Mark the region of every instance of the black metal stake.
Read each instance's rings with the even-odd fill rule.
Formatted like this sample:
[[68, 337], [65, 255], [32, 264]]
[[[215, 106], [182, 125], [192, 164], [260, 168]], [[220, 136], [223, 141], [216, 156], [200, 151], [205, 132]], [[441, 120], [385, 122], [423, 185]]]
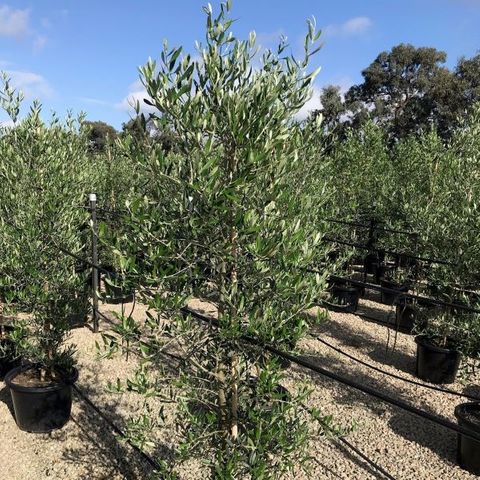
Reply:
[[95, 193], [89, 194], [92, 227], [92, 292], [93, 314], [93, 328], [95, 333], [98, 333], [99, 326], [98, 305], [98, 291], [99, 287], [98, 276], [98, 267], [97, 269], [98, 261], [98, 232], [97, 213], [96, 209], [97, 203], [97, 198]]

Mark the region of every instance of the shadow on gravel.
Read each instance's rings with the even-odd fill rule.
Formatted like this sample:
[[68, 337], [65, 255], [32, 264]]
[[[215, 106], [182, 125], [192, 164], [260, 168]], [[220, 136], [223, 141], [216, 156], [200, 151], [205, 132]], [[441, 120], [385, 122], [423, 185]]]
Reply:
[[[121, 441], [107, 421], [106, 421], [74, 391], [75, 408], [70, 421], [77, 426], [71, 434], [70, 442], [75, 445], [65, 449], [62, 455], [65, 461], [81, 467], [85, 471], [84, 478], [107, 478], [112, 475], [120, 473], [124, 479], [133, 479], [148, 478], [153, 469], [134, 451]], [[121, 429], [125, 421], [118, 412], [120, 397], [111, 396], [112, 398], [99, 404], [95, 401], [94, 392], [103, 387], [94, 372], [82, 371], [82, 380], [88, 388], [83, 386], [79, 387], [83, 394], [87, 396], [114, 425]]]
[[423, 446], [434, 452], [440, 457], [452, 464], [452, 468], [456, 463], [457, 439], [456, 433], [450, 430], [425, 419], [403, 412], [398, 412], [389, 419], [389, 425], [392, 431], [409, 441]]
[[9, 388], [5, 385], [0, 392], [0, 401], [4, 403], [8, 408], [13, 418], [15, 419], [14, 411], [10, 393]]
[[391, 306], [384, 306], [384, 309], [371, 304], [367, 304], [360, 300], [358, 309], [356, 313], [358, 315], [365, 315], [371, 318], [372, 321], [378, 320], [380, 322], [395, 322], [395, 309]]
[[[339, 322], [332, 319], [326, 321], [312, 331], [320, 336], [324, 333], [337, 340], [342, 345], [361, 350], [373, 360], [382, 364], [390, 365], [403, 372], [413, 374], [415, 370], [415, 357], [407, 354], [401, 351], [397, 348], [393, 349], [395, 342], [395, 331], [390, 331], [390, 338], [388, 338], [388, 332], [386, 331], [386, 339], [383, 341], [367, 333], [358, 331], [349, 326], [345, 321]], [[349, 352], [354, 356], [356, 356], [355, 352]], [[387, 339], [389, 347], [387, 348]], [[382, 365], [377, 365], [381, 368]]]

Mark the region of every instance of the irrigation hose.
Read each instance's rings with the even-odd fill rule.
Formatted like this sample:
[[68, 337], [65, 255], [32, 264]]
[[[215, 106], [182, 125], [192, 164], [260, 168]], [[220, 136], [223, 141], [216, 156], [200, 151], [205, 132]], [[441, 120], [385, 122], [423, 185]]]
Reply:
[[[273, 354], [321, 375], [367, 394], [402, 409], [419, 417], [423, 418], [476, 441], [480, 441], [480, 434], [460, 426], [443, 418], [420, 409], [401, 400], [399, 400], [376, 390], [370, 387], [318, 366], [309, 361], [282, 351], [270, 345], [265, 344], [247, 335], [242, 335], [242, 339], [248, 343], [260, 347]], [[211, 325], [219, 326], [215, 318], [208, 317], [186, 307], [180, 310], [186, 314]]]
[[[109, 419], [105, 415], [88, 397], [85, 393], [83, 393], [77, 385], [73, 385], [73, 388], [80, 398], [92, 409], [105, 421], [116, 434], [124, 438], [126, 438], [124, 432], [118, 427]], [[155, 469], [159, 469], [159, 464], [137, 446], [130, 441], [131, 440], [126, 439], [127, 442], [137, 453]]]
[[314, 336], [318, 341], [330, 348], [354, 361], [378, 372], [391, 377], [408, 383], [444, 393], [470, 399], [470, 400], [480, 402], [480, 398], [464, 393], [458, 392], [453, 390], [426, 384], [413, 380], [391, 373], [362, 360], [355, 357], [335, 346], [324, 340], [318, 336]]

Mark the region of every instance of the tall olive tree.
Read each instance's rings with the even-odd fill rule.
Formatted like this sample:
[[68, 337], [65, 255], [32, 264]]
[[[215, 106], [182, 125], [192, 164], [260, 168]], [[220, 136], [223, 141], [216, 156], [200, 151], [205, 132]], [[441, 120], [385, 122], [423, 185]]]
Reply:
[[[161, 334], [173, 337], [183, 354], [180, 403], [182, 423], [181, 452], [196, 453], [206, 459], [215, 478], [278, 478], [285, 469], [292, 468], [295, 455], [301, 465], [309, 432], [300, 412], [298, 402], [304, 395], [303, 389], [286, 396], [276, 384], [281, 377], [277, 364], [244, 342], [244, 334], [291, 349], [309, 325], [305, 312], [324, 290], [326, 275], [307, 274], [305, 269], [324, 253], [317, 225], [312, 221], [323, 203], [321, 198], [314, 202], [301, 191], [310, 173], [306, 166], [314, 161], [304, 156], [313, 150], [305, 146], [319, 131], [319, 120], [304, 126], [295, 123], [294, 116], [310, 97], [312, 83], [318, 70], [307, 72], [311, 58], [319, 49], [314, 23], [309, 22], [301, 61], [287, 54], [287, 42], [282, 39], [276, 51], [258, 52], [253, 32], [246, 41], [237, 39], [232, 32], [233, 21], [228, 16], [231, 2], [225, 2], [216, 17], [209, 6], [205, 8], [207, 23], [205, 44], [197, 43], [198, 54], [193, 57], [179, 48], [170, 49], [165, 41], [160, 63], [151, 60], [139, 71], [149, 97], [145, 101], [156, 109], [157, 128], [167, 127], [176, 134], [178, 154], [166, 156], [162, 149], [152, 150], [148, 157], [138, 157], [147, 179], [139, 198], [130, 202], [130, 231], [112, 240], [121, 265], [143, 285], [142, 296], [159, 315], [148, 314], [147, 331], [131, 319], [119, 328], [117, 341], [137, 346], [146, 359], [136, 379], [130, 380], [128, 388], [148, 394], [164, 392], [154, 360], [162, 349]], [[218, 324], [207, 328], [179, 315], [177, 310], [191, 297], [206, 299], [216, 310]], [[118, 346], [110, 335], [104, 339], [111, 348]], [[135, 438], [143, 445], [145, 437], [138, 434], [136, 421]], [[149, 368], [154, 377], [147, 380]], [[319, 191], [323, 186], [322, 180], [318, 180]]]

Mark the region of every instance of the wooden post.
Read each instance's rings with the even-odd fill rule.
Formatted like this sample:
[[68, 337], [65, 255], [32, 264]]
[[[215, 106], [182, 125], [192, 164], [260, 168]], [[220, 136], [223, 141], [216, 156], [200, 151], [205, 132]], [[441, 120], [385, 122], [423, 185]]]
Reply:
[[93, 328], [95, 333], [98, 333], [99, 326], [98, 305], [98, 291], [99, 287], [98, 276], [98, 268], [95, 266], [98, 265], [98, 234], [97, 213], [96, 209], [97, 203], [97, 199], [96, 194], [93, 193], [89, 195], [92, 226], [92, 293], [93, 315]]

